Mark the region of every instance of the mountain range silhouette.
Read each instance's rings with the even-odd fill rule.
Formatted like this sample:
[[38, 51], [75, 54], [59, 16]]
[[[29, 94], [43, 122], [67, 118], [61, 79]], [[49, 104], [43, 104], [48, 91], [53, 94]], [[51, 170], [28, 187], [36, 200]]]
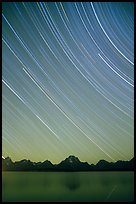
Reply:
[[134, 169], [134, 158], [133, 158], [129, 161], [122, 161], [120, 160], [114, 163], [115, 162], [109, 162], [105, 160], [100, 160], [96, 165], [92, 164], [91, 165], [86, 162], [81, 162], [77, 157], [70, 155], [69, 157], [62, 161], [58, 164], [53, 164], [49, 161], [47, 160], [43, 162], [33, 162], [29, 160], [23, 159], [25, 160], [17, 161], [13, 162], [10, 157], [5, 158], [2, 158], [2, 171], [121, 171], [133, 171]]

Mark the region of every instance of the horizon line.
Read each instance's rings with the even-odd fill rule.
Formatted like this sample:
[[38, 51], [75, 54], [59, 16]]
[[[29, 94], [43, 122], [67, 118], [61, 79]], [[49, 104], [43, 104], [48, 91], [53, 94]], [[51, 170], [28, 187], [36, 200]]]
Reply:
[[[60, 161], [59, 163], [52, 163], [53, 162], [47, 159], [43, 161], [39, 161], [35, 162], [36, 161], [32, 161], [29, 159], [23, 159], [14, 161], [14, 162], [18, 162], [24, 160], [30, 161], [34, 163], [42, 162], [40, 163], [42, 163], [46, 161], [50, 161], [54, 166], [56, 164], [56, 165], [63, 161], [71, 156], [73, 156], [79, 159], [81, 163], [82, 162], [87, 162], [89, 165], [94, 163], [89, 163], [86, 161], [82, 161], [77, 157], [73, 155], [69, 155], [69, 156], [65, 158], [65, 159]], [[102, 160], [106, 161], [110, 163], [116, 163], [118, 161], [129, 161], [133, 159], [134, 157], [134, 155], [131, 159], [127, 160], [119, 160], [112, 162], [114, 161], [110, 161], [110, 162], [104, 159], [97, 160], [99, 161], [97, 162], [96, 163], [96, 164], [100, 161]], [[9, 157], [13, 162], [13, 160], [11, 159], [12, 158], [8, 156], [6, 157], [2, 156], [3, 159], [5, 159]]]

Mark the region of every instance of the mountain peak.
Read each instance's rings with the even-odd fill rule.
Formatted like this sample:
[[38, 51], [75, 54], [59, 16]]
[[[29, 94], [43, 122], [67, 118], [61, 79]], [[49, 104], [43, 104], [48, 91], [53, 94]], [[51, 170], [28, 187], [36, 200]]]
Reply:
[[110, 163], [108, 161], [104, 160], [100, 160], [100, 162], [99, 160], [97, 164], [106, 163]]
[[45, 164], [52, 165], [52, 164], [49, 160], [45, 160], [43, 163]]
[[67, 158], [77, 158], [73, 155], [71, 155]]
[[71, 155], [62, 162], [66, 162], [71, 164], [80, 163], [80, 160], [78, 159], [79, 158], [72, 155]]
[[5, 161], [12, 162], [11, 158], [10, 157], [6, 157], [5, 160]]

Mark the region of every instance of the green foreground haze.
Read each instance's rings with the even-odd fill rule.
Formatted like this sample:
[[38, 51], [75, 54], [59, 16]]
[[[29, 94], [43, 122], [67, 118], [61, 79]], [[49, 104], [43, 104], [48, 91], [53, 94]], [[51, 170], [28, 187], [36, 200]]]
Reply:
[[68, 172], [46, 172], [42, 173], [32, 172], [2, 172], [2, 201], [7, 201], [18, 202], [22, 201], [37, 202], [48, 202], [52, 201], [61, 202], [69, 201], [86, 202], [88, 201], [93, 202], [111, 202], [115, 201], [126, 202], [130, 202], [134, 201], [134, 172], [72, 172], [74, 173]]

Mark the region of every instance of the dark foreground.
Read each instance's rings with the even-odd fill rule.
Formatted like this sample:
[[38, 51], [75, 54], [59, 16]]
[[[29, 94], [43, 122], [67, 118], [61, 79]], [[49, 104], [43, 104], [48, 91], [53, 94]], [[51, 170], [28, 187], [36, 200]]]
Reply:
[[2, 201], [12, 201], [16, 202], [25, 201], [31, 202], [38, 201], [56, 201], [60, 202], [71, 201], [79, 201], [86, 202], [90, 201], [90, 202], [94, 201], [107, 202], [115, 201], [128, 202], [134, 201], [134, 172], [2, 172]]

